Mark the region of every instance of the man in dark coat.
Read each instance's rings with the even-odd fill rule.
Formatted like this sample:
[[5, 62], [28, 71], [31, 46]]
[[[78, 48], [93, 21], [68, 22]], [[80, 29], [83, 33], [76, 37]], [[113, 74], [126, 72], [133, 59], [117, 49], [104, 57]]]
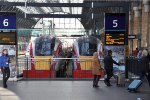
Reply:
[[121, 65], [120, 64], [113, 60], [112, 57], [112, 51], [110, 50], [108, 50], [108, 54], [105, 58], [104, 56], [104, 66], [105, 72], [107, 76], [107, 77], [104, 81], [104, 83], [108, 86], [112, 86], [110, 83], [110, 79], [113, 75], [113, 63], [117, 65]]

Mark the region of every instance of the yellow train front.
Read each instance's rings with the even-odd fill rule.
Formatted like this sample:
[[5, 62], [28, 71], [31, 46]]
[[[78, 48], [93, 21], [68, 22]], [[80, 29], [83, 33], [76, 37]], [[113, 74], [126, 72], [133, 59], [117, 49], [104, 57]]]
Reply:
[[26, 75], [24, 75], [24, 77], [31, 78], [46, 78], [55, 77], [55, 73], [58, 66], [57, 67], [58, 60], [52, 59], [53, 58], [58, 58], [60, 55], [61, 50], [62, 52], [62, 45], [59, 39], [57, 39], [57, 38], [46, 35], [43, 35], [45, 36], [41, 36], [36, 38], [31, 39], [31, 42], [29, 46], [30, 56], [31, 57], [29, 61], [30, 61], [31, 67], [32, 68], [28, 68], [27, 71]]
[[[98, 52], [98, 55], [100, 59], [102, 56], [102, 44], [100, 40], [95, 37], [91, 36], [84, 36], [79, 38], [74, 42], [73, 46], [74, 58], [78, 58], [76, 59], [74, 59], [74, 78], [90, 78], [94, 77], [92, 75], [92, 62], [93, 54], [94, 52]], [[103, 74], [102, 71], [101, 74]]]

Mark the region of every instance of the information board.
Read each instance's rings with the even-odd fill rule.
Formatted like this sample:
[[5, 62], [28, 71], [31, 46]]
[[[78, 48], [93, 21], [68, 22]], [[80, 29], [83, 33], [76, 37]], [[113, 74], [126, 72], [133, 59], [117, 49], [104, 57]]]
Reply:
[[105, 45], [125, 45], [126, 43], [125, 44], [126, 38], [126, 18], [125, 13], [106, 13], [105, 16]]
[[125, 43], [125, 33], [123, 32], [118, 32], [118, 30], [115, 34], [115, 32], [106, 32], [106, 44], [111, 45], [124, 45]]
[[17, 40], [16, 37], [17, 39], [16, 32], [3, 32], [1, 33], [0, 31], [0, 44], [5, 45], [16, 45]]

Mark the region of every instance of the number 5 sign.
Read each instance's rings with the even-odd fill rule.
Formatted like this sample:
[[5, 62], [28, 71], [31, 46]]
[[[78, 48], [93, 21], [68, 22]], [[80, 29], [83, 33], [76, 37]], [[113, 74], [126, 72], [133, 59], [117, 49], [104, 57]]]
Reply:
[[125, 13], [106, 13], [105, 16], [105, 31], [117, 31], [115, 30], [121, 31], [125, 31], [126, 29], [126, 24], [125, 26], [126, 20]]
[[0, 12], [0, 29], [2, 30], [3, 29], [7, 29], [11, 30], [12, 29], [16, 29], [16, 14], [15, 13], [5, 12]]

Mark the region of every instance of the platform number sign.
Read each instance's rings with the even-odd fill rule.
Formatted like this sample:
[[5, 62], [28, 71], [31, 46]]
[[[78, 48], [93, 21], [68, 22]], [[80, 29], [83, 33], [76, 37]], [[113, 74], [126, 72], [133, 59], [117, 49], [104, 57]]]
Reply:
[[105, 30], [108, 31], [115, 31], [113, 30], [125, 31], [126, 27], [125, 29], [125, 24], [126, 18], [125, 17], [125, 13], [106, 13], [105, 16]]
[[1, 30], [6, 29], [11, 30], [12, 29], [16, 29], [16, 14], [15, 13], [5, 12], [0, 12], [0, 28]]
[[105, 45], [125, 45], [126, 37], [126, 18], [125, 13], [106, 13], [105, 16]]
[[[16, 45], [17, 43], [17, 39], [16, 24], [16, 13], [12, 12], [0, 12], [0, 45]], [[8, 31], [3, 31], [6, 30]]]

